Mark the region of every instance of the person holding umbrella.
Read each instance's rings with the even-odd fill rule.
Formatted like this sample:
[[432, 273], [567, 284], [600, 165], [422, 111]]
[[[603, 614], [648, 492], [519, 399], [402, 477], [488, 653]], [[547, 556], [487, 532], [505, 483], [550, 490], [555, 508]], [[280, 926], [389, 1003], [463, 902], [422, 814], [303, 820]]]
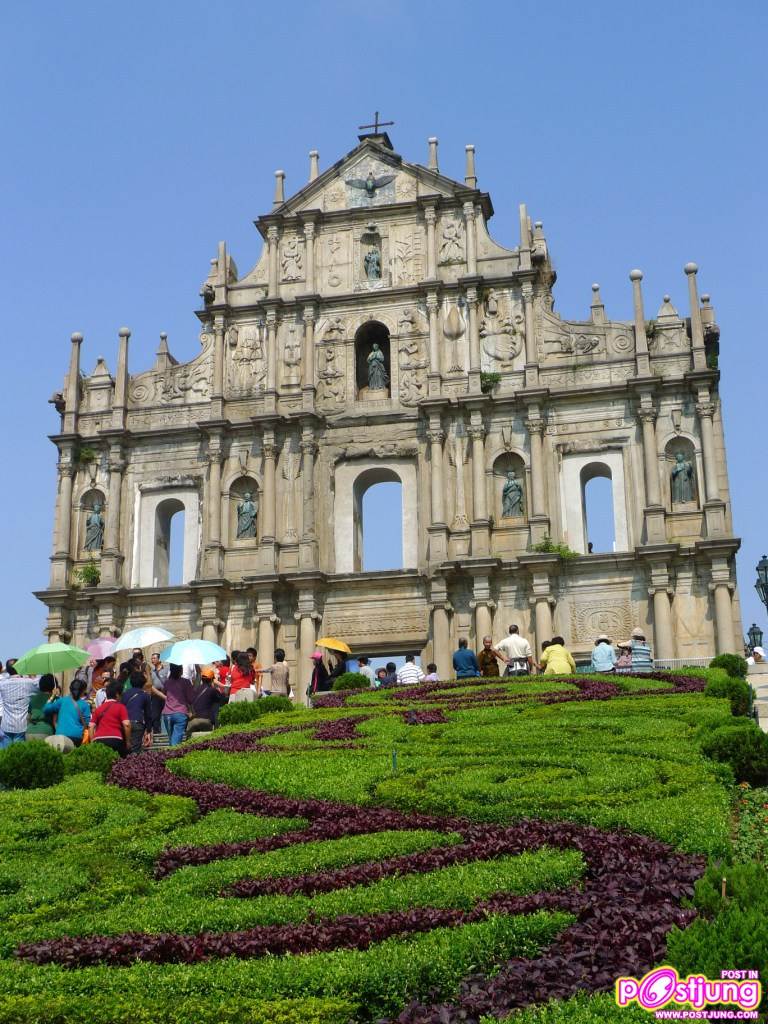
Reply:
[[89, 653], [80, 648], [60, 643], [47, 643], [38, 646], [27, 652], [11, 666], [8, 677], [0, 681], [0, 705], [2, 709], [2, 738], [0, 742], [0, 750], [14, 743], [25, 740], [28, 721], [29, 700], [39, 689], [39, 675], [77, 668], [89, 661]]

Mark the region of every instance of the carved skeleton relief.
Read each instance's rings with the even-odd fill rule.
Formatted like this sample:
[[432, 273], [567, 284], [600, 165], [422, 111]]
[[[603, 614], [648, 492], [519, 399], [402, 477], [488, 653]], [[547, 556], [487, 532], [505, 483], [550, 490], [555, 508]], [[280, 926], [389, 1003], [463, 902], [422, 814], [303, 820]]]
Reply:
[[296, 235], [290, 235], [283, 240], [281, 258], [282, 280], [287, 281], [303, 280], [304, 276], [303, 267], [303, 259], [302, 244]]

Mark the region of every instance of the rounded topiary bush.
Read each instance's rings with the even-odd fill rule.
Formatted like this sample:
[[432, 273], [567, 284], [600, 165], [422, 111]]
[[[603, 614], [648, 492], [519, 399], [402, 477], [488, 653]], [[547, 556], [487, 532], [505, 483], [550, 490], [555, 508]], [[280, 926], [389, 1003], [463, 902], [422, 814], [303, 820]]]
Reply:
[[332, 689], [335, 691], [343, 690], [362, 689], [369, 688], [370, 684], [368, 677], [361, 673], [355, 672], [345, 672], [335, 680]]
[[60, 783], [64, 777], [63, 755], [44, 742], [21, 742], [13, 744], [0, 752], [0, 786], [10, 789], [31, 789], [48, 787]]
[[732, 714], [742, 716], [748, 715], [750, 704], [750, 687], [746, 681], [731, 675], [725, 675], [710, 679], [705, 688], [704, 692], [705, 696], [726, 698], [730, 700]]
[[293, 711], [294, 704], [288, 697], [276, 695], [261, 698], [251, 702], [243, 702], [229, 703], [221, 709], [219, 716], [219, 725], [245, 724], [255, 720], [268, 713]]
[[97, 772], [105, 778], [112, 766], [119, 756], [117, 752], [101, 742], [95, 742], [80, 747], [64, 755], [64, 771], [67, 776], [83, 772]]
[[703, 753], [712, 759], [730, 765], [738, 782], [746, 782], [754, 786], [763, 786], [768, 784], [768, 736], [755, 725], [749, 723], [744, 725], [726, 725], [713, 730], [703, 739], [702, 748]]
[[718, 655], [711, 660], [709, 666], [711, 668], [722, 668], [731, 676], [737, 678], [745, 679], [747, 675], [748, 667], [746, 660], [740, 655], [727, 653]]

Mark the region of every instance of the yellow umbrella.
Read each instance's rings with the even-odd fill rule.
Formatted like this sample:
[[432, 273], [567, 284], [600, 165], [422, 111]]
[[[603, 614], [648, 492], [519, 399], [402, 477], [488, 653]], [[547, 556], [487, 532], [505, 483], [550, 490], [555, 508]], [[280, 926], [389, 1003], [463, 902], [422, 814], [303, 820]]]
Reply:
[[344, 641], [331, 637], [325, 637], [319, 639], [317, 642], [317, 646], [326, 648], [332, 650], [342, 652], [348, 654], [352, 654], [351, 649]]

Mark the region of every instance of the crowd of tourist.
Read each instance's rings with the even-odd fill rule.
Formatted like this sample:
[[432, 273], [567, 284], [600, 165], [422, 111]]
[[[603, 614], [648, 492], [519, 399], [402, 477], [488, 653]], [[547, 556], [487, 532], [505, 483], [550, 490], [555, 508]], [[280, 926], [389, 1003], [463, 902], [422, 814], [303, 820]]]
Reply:
[[[151, 747], [154, 735], [165, 732], [170, 746], [178, 745], [191, 734], [215, 728], [222, 704], [273, 695], [294, 696], [284, 649], [275, 649], [273, 665], [260, 665], [256, 649], [250, 647], [204, 667], [163, 664], [155, 652], [147, 663], [143, 651], [137, 648], [119, 665], [115, 655], [96, 660], [78, 670], [65, 694], [52, 674], [30, 677], [17, 675], [13, 657], [0, 667], [0, 749], [22, 740], [62, 737], [53, 743], [66, 750], [89, 742], [102, 743], [124, 756]], [[510, 625], [507, 636], [496, 643], [486, 635], [477, 654], [469, 648], [467, 639], [460, 639], [452, 661], [455, 678], [575, 674], [576, 664], [561, 635], [542, 643], [538, 659], [517, 625]], [[597, 636], [591, 658], [591, 671], [602, 673], [648, 674], [653, 668], [651, 649], [639, 627], [629, 640], [613, 644], [607, 635]], [[357, 657], [357, 670], [373, 689], [440, 681], [435, 663], [428, 663], [425, 672], [411, 653], [399, 669], [393, 661], [374, 671], [367, 656]], [[308, 696], [331, 690], [336, 680], [348, 670], [345, 654], [318, 650], [312, 654]]]

